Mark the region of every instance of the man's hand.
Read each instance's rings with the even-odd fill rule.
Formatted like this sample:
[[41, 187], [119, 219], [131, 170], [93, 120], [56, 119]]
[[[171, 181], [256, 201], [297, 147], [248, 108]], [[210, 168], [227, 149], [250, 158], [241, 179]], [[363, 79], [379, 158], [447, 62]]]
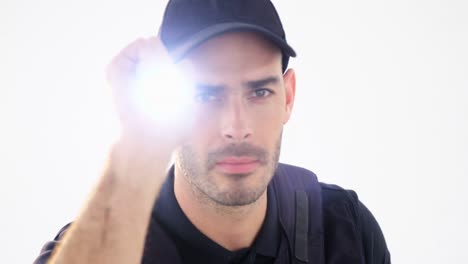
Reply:
[[[149, 83], [149, 89], [154, 89], [152, 94], [163, 97], [167, 94], [165, 90], [170, 89], [175, 89], [175, 87], [168, 87], [167, 80], [167, 69], [174, 67], [167, 51], [158, 36], [145, 39], [139, 39], [126, 46], [112, 61], [107, 68], [107, 80], [113, 91], [118, 114], [121, 122], [122, 131], [120, 139], [114, 147], [111, 159], [112, 165], [119, 174], [150, 175], [153, 164], [169, 160], [171, 153], [181, 142], [186, 134], [190, 129], [191, 120], [189, 115], [185, 115], [183, 120], [177, 120], [177, 115], [171, 120], [160, 118], [150, 119], [146, 113], [142, 112], [138, 101], [132, 100], [142, 88], [148, 89], [148, 87], [137, 87], [145, 84], [138, 81], [142, 76], [149, 75], [154, 82]], [[158, 112], [151, 115], [170, 115], [170, 109], [166, 109], [161, 105]], [[155, 100], [152, 104], [157, 104], [162, 101]]]
[[[108, 82], [113, 91], [118, 114], [122, 125], [122, 140], [130, 140], [141, 141], [147, 146], [154, 143], [158, 151], [162, 155], [173, 150], [180, 142], [190, 123], [188, 115], [182, 120], [171, 120], [171, 122], [158, 122], [154, 120], [165, 120], [163, 119], [151, 119], [141, 111], [137, 101], [133, 100], [138, 90], [149, 89], [146, 87], [137, 87], [146, 84], [138, 82], [140, 77], [144, 75], [150, 75], [155, 82], [147, 84], [155, 87], [148, 87], [154, 89], [153, 95], [164, 97], [165, 90], [172, 89], [165, 81], [168, 68], [174, 67], [167, 51], [158, 36], [145, 39], [139, 39], [133, 42], [123, 49], [112, 61], [109, 65], [107, 71], [107, 76]], [[167, 110], [162, 105], [159, 113], [150, 113], [154, 115], [168, 115]], [[155, 100], [154, 105], [159, 103]]]

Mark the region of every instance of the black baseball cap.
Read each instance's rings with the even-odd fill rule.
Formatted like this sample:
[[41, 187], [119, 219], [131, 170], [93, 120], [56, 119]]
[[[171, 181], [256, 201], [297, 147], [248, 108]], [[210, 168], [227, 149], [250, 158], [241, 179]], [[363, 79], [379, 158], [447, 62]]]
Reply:
[[179, 61], [194, 48], [202, 44], [211, 38], [224, 33], [238, 31], [246, 31], [258, 33], [275, 44], [281, 49], [283, 57], [282, 61], [283, 65], [283, 73], [286, 69], [289, 61], [289, 57], [295, 57], [296, 53], [287, 43], [283, 26], [274, 6], [270, 0], [169, 0], [166, 7], [160, 31], [161, 40], [168, 50], [175, 62]]

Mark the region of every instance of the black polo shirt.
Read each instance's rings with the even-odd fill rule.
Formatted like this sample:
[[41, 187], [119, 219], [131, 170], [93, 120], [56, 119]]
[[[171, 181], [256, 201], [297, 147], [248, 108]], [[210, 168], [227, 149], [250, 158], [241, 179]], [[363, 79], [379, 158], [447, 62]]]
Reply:
[[171, 168], [166, 181], [162, 187], [158, 201], [156, 202], [155, 209], [153, 216], [167, 232], [173, 240], [184, 263], [237, 263], [241, 264], [254, 263], [273, 263], [276, 257], [282, 234], [281, 226], [278, 217], [277, 202], [274, 193], [274, 188], [269, 184], [267, 191], [267, 210], [265, 219], [258, 235], [251, 247], [234, 251], [229, 251], [210, 239], [198, 230], [190, 221], [183, 212], [176, 199], [174, 192], [174, 168]]

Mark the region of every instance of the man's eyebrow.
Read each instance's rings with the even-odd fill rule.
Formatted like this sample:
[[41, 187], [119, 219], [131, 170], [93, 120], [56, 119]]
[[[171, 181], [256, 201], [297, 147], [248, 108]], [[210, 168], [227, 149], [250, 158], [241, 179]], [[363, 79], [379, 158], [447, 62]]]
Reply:
[[246, 87], [252, 89], [264, 87], [268, 85], [277, 84], [279, 83], [279, 78], [277, 77], [272, 76], [263, 79], [250, 81], [245, 82], [244, 85]]
[[[249, 89], [254, 89], [264, 87], [268, 85], [276, 84], [280, 82], [278, 77], [270, 76], [272, 77], [269, 77], [257, 80], [247, 81], [243, 83], [243, 86]], [[220, 91], [226, 89], [226, 86], [222, 85], [217, 85], [201, 83], [197, 83], [196, 82], [195, 87], [198, 91]]]
[[200, 91], [217, 91], [222, 90], [226, 87], [222, 85], [215, 85], [200, 83], [196, 83], [195, 86], [196, 89]]

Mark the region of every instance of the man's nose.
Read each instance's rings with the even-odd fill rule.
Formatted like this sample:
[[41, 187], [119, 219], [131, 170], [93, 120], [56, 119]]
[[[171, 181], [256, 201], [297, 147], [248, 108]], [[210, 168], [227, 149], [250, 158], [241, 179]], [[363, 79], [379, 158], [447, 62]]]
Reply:
[[239, 142], [249, 139], [252, 135], [251, 118], [248, 113], [246, 103], [242, 99], [238, 98], [233, 98], [229, 100], [228, 99], [223, 108], [221, 116], [221, 127], [222, 134], [224, 138], [230, 141]]

